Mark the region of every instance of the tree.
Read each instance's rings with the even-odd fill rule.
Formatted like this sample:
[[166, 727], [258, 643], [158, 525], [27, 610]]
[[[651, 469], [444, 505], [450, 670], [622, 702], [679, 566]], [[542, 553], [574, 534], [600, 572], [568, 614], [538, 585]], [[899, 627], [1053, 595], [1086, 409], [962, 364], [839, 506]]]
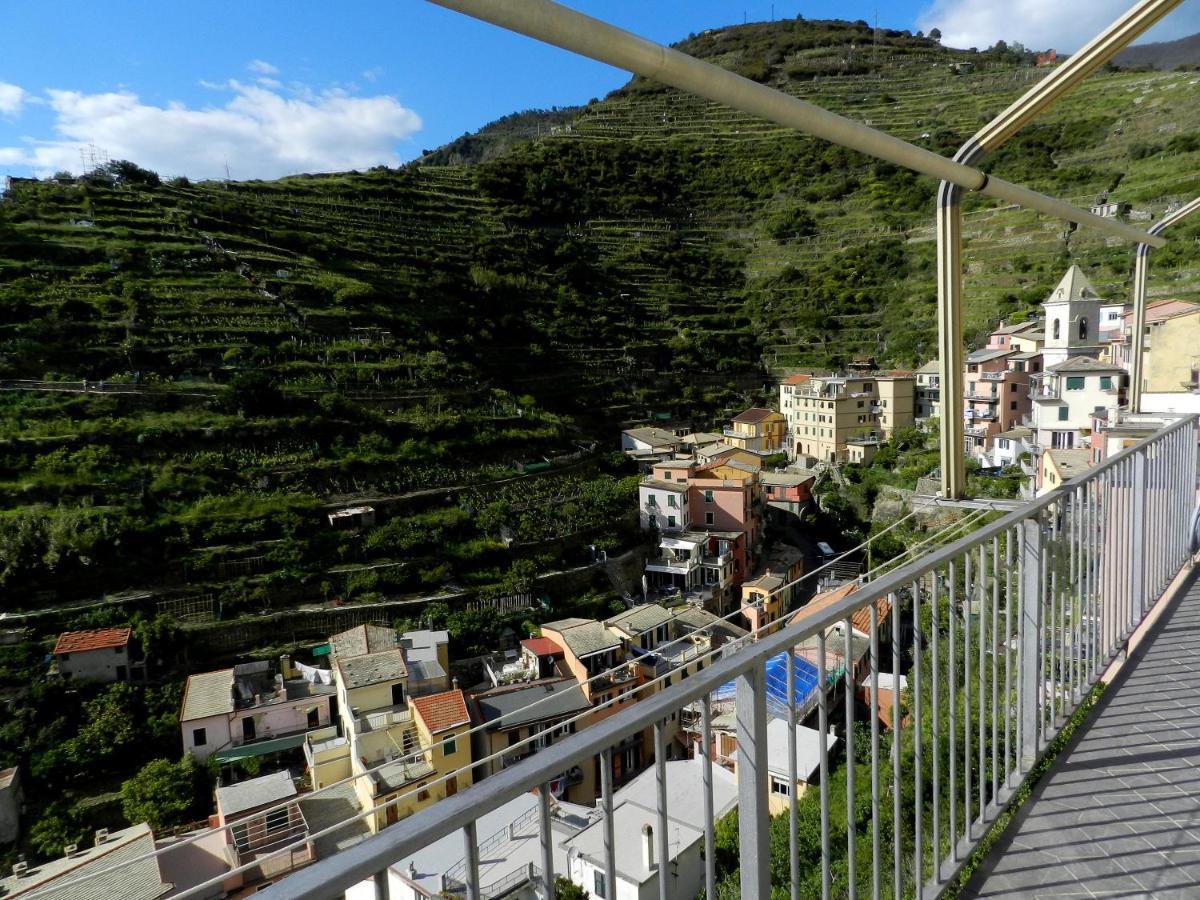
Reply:
[[587, 900], [590, 896], [583, 888], [571, 881], [559, 875], [555, 880], [554, 888], [556, 900]]
[[229, 410], [245, 416], [280, 414], [283, 401], [283, 395], [272, 377], [260, 368], [235, 375], [229, 382], [225, 403]]
[[936, 42], [941, 42], [942, 34], [939, 28], [935, 28], [931, 29], [928, 36], [932, 40]]
[[131, 778], [123, 783], [121, 788], [122, 810], [127, 820], [133, 824], [148, 822], [155, 831], [190, 821], [195, 814], [202, 772], [191, 755], [175, 762], [165, 759], [154, 759]]

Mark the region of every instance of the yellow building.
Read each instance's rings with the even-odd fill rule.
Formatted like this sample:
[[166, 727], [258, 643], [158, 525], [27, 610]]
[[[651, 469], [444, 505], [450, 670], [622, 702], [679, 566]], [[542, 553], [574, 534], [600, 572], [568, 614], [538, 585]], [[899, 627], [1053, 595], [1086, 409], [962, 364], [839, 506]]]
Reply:
[[1200, 307], [1175, 301], [1160, 304], [1151, 304], [1148, 310], [1145, 336], [1142, 389], [1144, 393], [1192, 393], [1197, 391], [1200, 379]]
[[884, 439], [891, 439], [896, 429], [911, 426], [915, 423], [915, 410], [916, 380], [915, 373], [904, 373], [896, 372], [874, 378], [879, 401], [879, 421]]
[[[470, 718], [462, 691], [454, 690], [412, 696], [409, 689], [420, 692], [429, 683], [410, 672], [401, 638], [390, 627], [362, 626], [331, 638], [341, 734], [333, 727], [312, 732], [306, 738], [305, 750], [315, 790], [355, 774], [353, 789], [360, 809], [380, 807], [394, 799], [405, 797], [366, 820], [372, 833], [470, 785], [472, 756], [469, 736]], [[463, 772], [444, 778], [462, 768]]]
[[762, 454], [784, 451], [787, 422], [783, 414], [770, 409], [760, 408], [751, 408], [732, 419], [731, 427], [724, 430], [724, 442], [739, 449]]
[[798, 457], [812, 457], [825, 462], [840, 462], [847, 458], [849, 441], [877, 442], [882, 439], [882, 426], [879, 418], [880, 408], [875, 378], [868, 376], [815, 376], [791, 386], [787, 412], [790, 434], [791, 454]]

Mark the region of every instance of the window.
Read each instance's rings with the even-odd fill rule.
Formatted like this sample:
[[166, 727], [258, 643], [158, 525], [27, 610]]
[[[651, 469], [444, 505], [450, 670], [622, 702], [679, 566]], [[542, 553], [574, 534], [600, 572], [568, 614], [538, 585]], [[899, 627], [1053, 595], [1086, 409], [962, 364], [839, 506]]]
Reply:
[[423, 802], [428, 800], [430, 796], [428, 789], [420, 789], [417, 794], [417, 802]]
[[656, 495], [650, 494], [647, 499], [647, 507], [657, 507], [657, 500]]
[[521, 741], [521, 729], [519, 728], [508, 733], [508, 744], [510, 747], [515, 745]]
[[442, 746], [444, 756], [450, 756], [456, 753], [457, 748], [456, 743], [456, 737], [451, 737], [444, 740]]
[[1088, 338], [1088, 319], [1085, 317], [1081, 317], [1079, 321], [1078, 330], [1079, 341], [1086, 341]]
[[677, 508], [678, 506], [675, 495], [668, 495], [667, 500], [667, 506], [670, 508]]
[[1010, 392], [1016, 392], [1018, 389], [1018, 385], [1014, 382], [1015, 383], [1010, 383]]
[[710, 525], [714, 524], [714, 513], [710, 512], [705, 512], [705, 524]]
[[670, 529], [676, 527], [676, 516], [672, 515], [667, 515], [667, 524]]
[[594, 870], [594, 888], [593, 892], [594, 896], [603, 900], [607, 897], [606, 892], [605, 873], [598, 870]]
[[206, 732], [206, 728], [196, 728], [192, 730], [193, 746], [202, 746], [207, 743]]
[[1009, 449], [1009, 440], [1001, 438], [997, 440], [999, 448], [1004, 450]]
[[393, 705], [402, 705], [404, 702], [404, 688], [403, 684], [398, 683], [391, 686], [391, 699]]
[[1069, 414], [1069, 408], [1064, 406], [1065, 407], [1059, 407], [1058, 412], [1058, 421], [1067, 421]]
[[1100, 385], [1101, 389], [1107, 390], [1111, 390], [1112, 386], [1112, 376], [1100, 376]]
[[1016, 411], [1018, 407], [1018, 404], [1015, 400], [1010, 402], [1010, 410]]
[[712, 490], [704, 490], [704, 498], [705, 502], [710, 503], [714, 502], [714, 495]]
[[286, 808], [270, 811], [265, 817], [265, 827], [267, 833], [272, 833], [287, 828], [289, 821], [289, 810]]
[[1058, 340], [1061, 335], [1060, 319], [1054, 319], [1052, 327], [1052, 340]]
[[771, 793], [783, 797], [791, 797], [790, 787], [787, 781], [771, 775]]
[[1066, 379], [1066, 390], [1070, 391], [1079, 390], [1083, 390], [1085, 386], [1085, 378], [1082, 376], [1071, 376]]

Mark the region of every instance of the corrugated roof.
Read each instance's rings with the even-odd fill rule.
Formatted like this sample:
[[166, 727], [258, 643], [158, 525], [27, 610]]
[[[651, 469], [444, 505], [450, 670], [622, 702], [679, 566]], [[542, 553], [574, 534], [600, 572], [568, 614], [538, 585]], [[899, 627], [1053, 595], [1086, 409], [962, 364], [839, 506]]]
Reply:
[[780, 416], [781, 414], [771, 409], [763, 408], [750, 408], [733, 418], [733, 423], [750, 424], [754, 424], [759, 423], [773, 416]]
[[[70, 857], [65, 857], [29, 868], [24, 876], [0, 878], [0, 896], [15, 898], [36, 893], [38, 900], [93, 900], [100, 897], [109, 900], [155, 900], [171, 891], [174, 886], [163, 881], [157, 858], [152, 855], [155, 849], [154, 837], [149, 825], [142, 823], [110, 834], [106, 842]], [[127, 863], [106, 874], [97, 874], [81, 882], [82, 876], [91, 872], [101, 873], [122, 863]], [[147, 859], [129, 862], [148, 855]]]
[[355, 656], [395, 649], [400, 646], [400, 638], [395, 630], [384, 626], [370, 625], [361, 625], [330, 637], [331, 654], [334, 658]]
[[573, 620], [577, 623], [564, 628], [560, 623], [543, 624], [543, 629], [549, 628], [558, 631], [567, 647], [576, 657], [583, 657], [620, 646], [620, 639], [609, 631], [599, 622], [592, 620]]
[[665, 608], [658, 604], [652, 603], [638, 606], [605, 620], [606, 625], [618, 628], [632, 635], [637, 635], [653, 629], [670, 621], [671, 617]]
[[405, 678], [408, 673], [402, 652], [397, 649], [339, 659], [336, 663], [340, 681], [349, 689], [354, 689], [377, 683]]
[[483, 720], [504, 729], [514, 728], [529, 723], [561, 718], [590, 709], [591, 705], [577, 682], [571, 678], [549, 681], [540, 681], [521, 685], [517, 687], [502, 687], [474, 695], [473, 699]]
[[231, 668], [189, 676], [186, 683], [180, 713], [180, 721], [186, 721], [231, 713], [234, 708], [233, 694], [234, 670]]
[[217, 788], [215, 792], [218, 810], [227, 818], [242, 812], [255, 809], [287, 799], [296, 795], [297, 790], [289, 772], [284, 770], [233, 784]]
[[563, 650], [553, 641], [548, 638], [542, 637], [526, 639], [521, 641], [521, 646], [528, 649], [536, 656], [563, 656]]
[[449, 729], [469, 724], [470, 718], [463, 692], [458, 689], [411, 699], [410, 705], [423, 721], [432, 735]]
[[1059, 364], [1048, 367], [1047, 371], [1054, 373], [1067, 372], [1119, 372], [1124, 371], [1119, 367], [1111, 364], [1105, 363], [1093, 358], [1085, 356], [1078, 356], [1070, 358]]
[[130, 640], [131, 631], [130, 627], [116, 627], [63, 633], [59, 635], [53, 654], [75, 653], [126, 646]]

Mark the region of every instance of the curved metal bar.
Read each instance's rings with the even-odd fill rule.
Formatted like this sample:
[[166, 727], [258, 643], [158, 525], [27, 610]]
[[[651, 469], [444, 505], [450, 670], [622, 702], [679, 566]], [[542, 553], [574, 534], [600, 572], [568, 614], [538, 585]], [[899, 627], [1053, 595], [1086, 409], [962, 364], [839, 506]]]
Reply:
[[[1139, 412], [1143, 393], [1142, 374], [1144, 362], [1145, 327], [1150, 245], [1138, 244], [1135, 262], [1133, 292], [1133, 305], [1134, 321], [1131, 336], [1130, 380], [1128, 399], [1130, 412]], [[1200, 198], [1196, 198], [1189, 203], [1168, 214], [1148, 229], [1148, 233], [1156, 235], [1200, 209]]]
[[[961, 209], [962, 187], [946, 179], [940, 186], [937, 197], [937, 240], [941, 409], [942, 496], [958, 499], [965, 495], [964, 401], [962, 387], [965, 360], [962, 311], [963, 283], [961, 252]], [[1038, 82], [967, 141], [955, 155], [953, 160], [970, 166], [991, 153], [1108, 60], [1171, 11], [1182, 0], [1141, 0], [1049, 75]]]

